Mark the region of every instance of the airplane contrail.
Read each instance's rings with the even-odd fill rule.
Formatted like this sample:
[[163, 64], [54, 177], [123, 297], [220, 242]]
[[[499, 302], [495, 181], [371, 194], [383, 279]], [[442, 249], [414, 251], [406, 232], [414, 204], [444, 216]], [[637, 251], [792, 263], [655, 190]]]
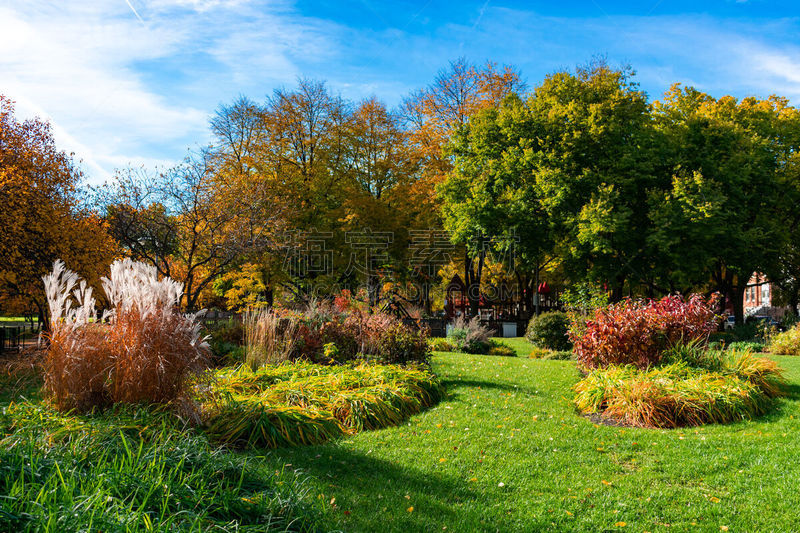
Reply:
[[143, 24], [145, 24], [142, 18], [138, 13], [132, 4], [130, 0], [125, 0], [127, 4], [138, 20]]

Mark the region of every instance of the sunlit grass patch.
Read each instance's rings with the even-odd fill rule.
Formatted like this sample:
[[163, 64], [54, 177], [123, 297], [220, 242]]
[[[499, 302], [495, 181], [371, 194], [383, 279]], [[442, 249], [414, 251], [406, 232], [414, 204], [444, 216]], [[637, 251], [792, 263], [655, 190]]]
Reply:
[[388, 365], [326, 366], [307, 363], [285, 363], [274, 366], [267, 365], [254, 371], [245, 366], [220, 370], [215, 373], [209, 385], [198, 385], [198, 397], [202, 403], [205, 430], [214, 439], [220, 442], [255, 448], [264, 447], [268, 448], [316, 444], [347, 434], [397, 425], [409, 417], [438, 402], [442, 394], [442, 387], [437, 378], [425, 367], [403, 367]]
[[81, 415], [60, 412], [43, 404], [22, 402], [7, 405], [0, 412], [0, 531], [31, 531], [240, 531], [249, 527], [263, 531], [314, 530], [319, 528], [319, 521], [301, 478], [294, 473], [266, 468], [263, 460], [242, 457], [210, 445], [203, 434], [185, 426], [168, 411], [141, 407], [117, 407], [101, 414]]

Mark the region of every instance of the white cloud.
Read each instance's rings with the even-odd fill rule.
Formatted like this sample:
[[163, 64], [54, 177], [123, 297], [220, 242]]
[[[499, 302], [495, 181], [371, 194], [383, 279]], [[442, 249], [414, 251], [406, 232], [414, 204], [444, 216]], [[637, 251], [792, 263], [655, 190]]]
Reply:
[[[8, 8], [0, 8], [0, 81], [0, 90], [18, 101], [18, 115], [37, 114], [52, 121], [58, 144], [84, 159], [91, 174], [103, 179], [112, 169], [106, 163], [120, 157], [138, 141], [166, 142], [204, 128], [207, 112], [190, 107], [168, 103], [163, 97], [148, 89], [131, 66], [133, 62], [163, 57], [175, 48], [180, 36], [160, 27], [145, 27], [129, 14], [123, 2], [121, 12], [104, 7], [71, 3], [64, 9], [31, 2], [24, 13]], [[128, 158], [135, 160], [136, 154], [131, 153]]]
[[[271, 46], [261, 46], [257, 62], [237, 32], [228, 38], [219, 38], [229, 32], [220, 30], [218, 15], [246, 7], [245, 1], [177, 0], [146, 3], [137, 0], [70, 2], [58, 3], [33, 1], [7, 6], [0, 2], [0, 91], [18, 101], [17, 112], [20, 116], [38, 115], [52, 121], [58, 145], [83, 159], [90, 175], [96, 180], [106, 178], [119, 165], [168, 161], [166, 146], [171, 146], [175, 161], [184, 157], [186, 148], [207, 139], [207, 119], [211, 111], [199, 92], [213, 90], [218, 76], [227, 83], [239, 81], [235, 72], [226, 80], [224, 72], [214, 72], [212, 78], [204, 75], [202, 62], [175, 60], [181, 56], [195, 54], [247, 73], [244, 62], [261, 73], [271, 71], [275, 78], [291, 80], [299, 73], [287, 57], [287, 50], [298, 46], [286, 37]], [[280, 30], [280, 20], [271, 21]]]

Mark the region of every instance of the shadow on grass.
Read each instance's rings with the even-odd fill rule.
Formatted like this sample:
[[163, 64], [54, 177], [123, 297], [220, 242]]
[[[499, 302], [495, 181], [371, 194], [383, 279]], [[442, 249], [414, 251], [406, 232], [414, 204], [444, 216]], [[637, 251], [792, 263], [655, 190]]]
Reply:
[[501, 383], [482, 380], [475, 380], [456, 378], [449, 379], [445, 378], [440, 381], [446, 388], [449, 393], [456, 392], [461, 388], [471, 388], [492, 389], [506, 391], [535, 393], [531, 389], [510, 384]]
[[796, 401], [800, 400], [800, 384], [790, 383], [785, 388], [786, 395], [783, 397], [790, 400]]
[[449, 379], [442, 379], [441, 383], [445, 386], [446, 394], [442, 401], [453, 400], [458, 400], [460, 396], [468, 395], [470, 389], [478, 389], [486, 391], [491, 390], [500, 391], [510, 393], [516, 393], [527, 396], [542, 396], [541, 391], [527, 386], [515, 386], [512, 384], [506, 384], [479, 380]]
[[[432, 468], [419, 463], [436, 461], [433, 456], [408, 454], [401, 464], [371, 456], [336, 443], [316, 447], [276, 449], [270, 456], [281, 461], [291, 466], [316, 479], [326, 502], [335, 496], [336, 506], [331, 513], [336, 522], [328, 525], [348, 531], [441, 531], [445, 525], [450, 530], [465, 519], [463, 505], [472, 503], [471, 507], [477, 505], [482, 496], [470, 486], [466, 480], [429, 472]], [[509, 530], [500, 524], [486, 522], [486, 530]], [[479, 516], [472, 522], [480, 522]]]

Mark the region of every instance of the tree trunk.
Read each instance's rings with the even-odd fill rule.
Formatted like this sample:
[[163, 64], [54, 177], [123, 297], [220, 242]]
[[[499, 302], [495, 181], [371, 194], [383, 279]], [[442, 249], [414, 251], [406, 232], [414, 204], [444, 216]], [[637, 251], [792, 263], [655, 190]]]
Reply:
[[625, 275], [620, 275], [615, 279], [612, 287], [612, 291], [610, 299], [612, 303], [620, 302], [622, 300], [624, 293]]
[[465, 283], [467, 292], [467, 296], [469, 304], [469, 313], [470, 317], [477, 316], [480, 302], [480, 287], [483, 264], [485, 258], [485, 254], [482, 250], [478, 256], [476, 265], [476, 259], [469, 256], [469, 251], [465, 251]]
[[744, 297], [746, 286], [746, 284], [739, 283], [733, 288], [732, 293], [733, 298], [732, 302], [734, 311], [735, 323], [739, 325], [744, 323]]
[[539, 291], [540, 279], [540, 271], [539, 262], [537, 261], [535, 272], [535, 288], [534, 286], [535, 294], [535, 316], [539, 317], [540, 313], [540, 295]]
[[49, 333], [50, 329], [50, 323], [48, 313], [46, 313], [43, 304], [38, 301], [39, 300], [34, 300], [34, 304], [36, 305], [37, 309], [39, 323], [41, 324], [40, 330], [40, 334]]
[[265, 291], [263, 292], [264, 300], [269, 308], [274, 307], [274, 288], [270, 285], [266, 285]]
[[800, 303], [800, 292], [796, 289], [792, 291], [791, 295], [788, 300], [789, 300], [790, 312], [795, 316], [800, 316], [800, 311], [798, 310], [798, 306]]
[[378, 305], [380, 289], [378, 277], [373, 275], [368, 275], [367, 279], [368, 289], [368, 304], [371, 311], [374, 307]]

